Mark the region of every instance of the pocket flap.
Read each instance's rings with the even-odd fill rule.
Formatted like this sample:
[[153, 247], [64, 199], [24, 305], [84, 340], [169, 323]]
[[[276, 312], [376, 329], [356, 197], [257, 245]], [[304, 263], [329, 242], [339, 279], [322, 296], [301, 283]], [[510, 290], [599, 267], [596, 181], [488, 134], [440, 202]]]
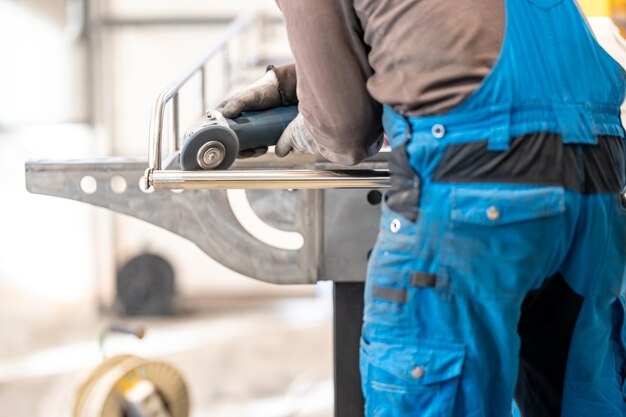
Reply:
[[453, 222], [468, 223], [483, 225], [500, 225], [548, 217], [565, 212], [565, 193], [562, 187], [552, 187], [509, 189], [494, 189], [464, 188], [453, 188], [451, 196], [451, 218]]
[[409, 385], [429, 385], [455, 378], [461, 375], [465, 354], [465, 349], [463, 345], [445, 342], [429, 342], [412, 345], [389, 344], [380, 342], [372, 342], [363, 346], [363, 350], [370, 364], [405, 381]]

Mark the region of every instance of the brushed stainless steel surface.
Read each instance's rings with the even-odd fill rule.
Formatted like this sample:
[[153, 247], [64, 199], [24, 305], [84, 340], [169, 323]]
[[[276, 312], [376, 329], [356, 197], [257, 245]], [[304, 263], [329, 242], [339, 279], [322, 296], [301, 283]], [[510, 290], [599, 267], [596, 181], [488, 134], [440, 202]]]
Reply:
[[[138, 218], [170, 231], [191, 241], [208, 255], [230, 269], [261, 281], [278, 284], [312, 284], [318, 277], [310, 271], [316, 271], [317, 257], [305, 257], [303, 253], [316, 253], [308, 247], [318, 245], [317, 237], [320, 233], [313, 229], [322, 225], [306, 217], [314, 215], [310, 210], [318, 205], [315, 201], [316, 195], [309, 195], [303, 192], [285, 204], [272, 204], [280, 195], [271, 196], [267, 200], [266, 210], [268, 215], [280, 216], [283, 209], [295, 214], [288, 230], [300, 233], [305, 240], [300, 250], [286, 250], [270, 246], [256, 239], [239, 223], [229, 203], [226, 190], [188, 190], [181, 193], [166, 191], [146, 193], [141, 190], [139, 184], [145, 169], [146, 161], [121, 158], [104, 158], [89, 160], [67, 161], [33, 161], [26, 164], [25, 172], [27, 189], [32, 193], [60, 197], [87, 203]], [[129, 186], [121, 193], [114, 192], [110, 185], [113, 177], [122, 177]], [[80, 184], [84, 177], [91, 177], [96, 183], [95, 189], [91, 194], [82, 190]]]
[[164, 170], [153, 171], [149, 177], [149, 181], [155, 189], [304, 189], [377, 188], [388, 188], [390, 184], [388, 171], [382, 170], [252, 170], [204, 171], [186, 171]]
[[[184, 193], [161, 190], [145, 193], [141, 189], [146, 160], [126, 158], [103, 158], [99, 159], [68, 161], [34, 161], [26, 163], [26, 188], [33, 193], [60, 197], [87, 203], [138, 218], [175, 233], [193, 242], [208, 255], [230, 269], [258, 280], [278, 284], [308, 284], [327, 279], [342, 282], [363, 281], [367, 254], [376, 237], [379, 208], [368, 200], [367, 194], [388, 185], [388, 171], [371, 168], [380, 164], [376, 162], [363, 164], [360, 170], [254, 170], [198, 172], [200, 178], [210, 183], [199, 183], [200, 189], [189, 189], [190, 181], [177, 188], [186, 187]], [[256, 189], [245, 192], [251, 205], [262, 221], [282, 230], [301, 233], [304, 244], [300, 249], [292, 250], [273, 247], [253, 237], [238, 220], [228, 200], [227, 191], [218, 188], [247, 188]], [[88, 177], [95, 185], [92, 190], [81, 189], [81, 182]], [[122, 188], [114, 186], [121, 177], [127, 186]], [[166, 173], [195, 174], [181, 171], [162, 171]], [[267, 157], [265, 165], [271, 166], [272, 157]], [[356, 189], [332, 190], [343, 187]]]

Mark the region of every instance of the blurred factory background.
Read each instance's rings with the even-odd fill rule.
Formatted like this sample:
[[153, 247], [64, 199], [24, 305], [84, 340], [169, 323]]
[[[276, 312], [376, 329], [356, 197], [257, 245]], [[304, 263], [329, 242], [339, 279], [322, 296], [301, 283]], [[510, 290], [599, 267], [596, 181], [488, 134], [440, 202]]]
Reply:
[[[75, 202], [26, 193], [24, 182], [24, 161], [31, 159], [77, 159], [98, 156], [147, 156], [149, 114], [157, 94], [214, 43], [234, 17], [255, 7], [263, 12], [248, 38], [241, 40], [209, 65], [208, 101], [214, 103], [229, 92], [263, 74], [265, 64], [290, 61], [290, 53], [279, 12], [273, 0], [186, 0], [174, 2], [165, 0], [0, 0], [0, 186], [3, 191], [0, 213], [0, 413], [28, 417], [70, 416], [75, 391], [87, 373], [101, 361], [98, 340], [99, 331], [112, 322], [148, 326], [146, 337], [140, 343], [127, 336], [111, 337], [109, 353], [134, 353], [147, 358], [163, 358], [174, 364], [185, 377], [191, 394], [192, 416], [332, 416], [331, 305], [328, 288], [275, 286], [244, 277], [218, 264], [187, 240], [139, 220]], [[122, 290], [136, 317], [127, 317], [115, 285], [120, 273], [143, 253], [161, 257], [173, 270], [175, 295], [169, 304], [169, 287], [148, 282], [141, 288]], [[170, 315], [145, 316], [141, 310], [145, 297], [164, 301], [151, 308]], [[256, 54], [254, 68], [245, 67], [241, 60]], [[243, 69], [234, 77], [236, 65]]]
[[[148, 326], [147, 335], [141, 342], [127, 336], [113, 336], [107, 345], [108, 353], [133, 353], [148, 358], [166, 359], [177, 367], [188, 382], [192, 405], [191, 416], [234, 417], [328, 417], [332, 415], [331, 304], [329, 286], [273, 286], [244, 277], [218, 264], [187, 240], [138, 220], [70, 201], [28, 194], [24, 185], [24, 161], [31, 159], [75, 159], [99, 156], [146, 156], [149, 112], [158, 93], [216, 40], [236, 15], [257, 7], [263, 12], [253, 35], [241, 40], [209, 66], [209, 99], [212, 103], [263, 73], [265, 64], [289, 62], [290, 53], [279, 11], [273, 0], [132, 0], [0, 0], [0, 187], [2, 194], [0, 213], [0, 413], [17, 417], [70, 417], [75, 392], [84, 376], [102, 360], [97, 336], [111, 322]], [[170, 289], [148, 283], [121, 296], [119, 282], [132, 274], [143, 275], [131, 266], [143, 254], [156, 255], [172, 268], [173, 296], [170, 304]], [[614, 35], [610, 20], [599, 18], [591, 21], [603, 45], [622, 62], [626, 62], [624, 46]], [[625, 16], [621, 2], [581, 1], [590, 16], [612, 16], [619, 24]], [[152, 310], [163, 314], [143, 315], [141, 299], [166, 300]]]

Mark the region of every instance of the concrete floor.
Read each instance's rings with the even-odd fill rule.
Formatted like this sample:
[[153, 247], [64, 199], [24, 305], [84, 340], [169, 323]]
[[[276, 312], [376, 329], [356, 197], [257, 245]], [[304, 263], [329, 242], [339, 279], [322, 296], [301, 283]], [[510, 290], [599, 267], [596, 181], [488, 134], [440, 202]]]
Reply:
[[13, 294], [0, 295], [0, 414], [16, 417], [70, 417], [74, 391], [82, 379], [101, 359], [97, 342], [98, 332], [110, 322], [147, 325], [148, 331], [143, 341], [137, 341], [127, 336], [113, 336], [106, 344], [108, 354], [133, 353], [148, 358], [163, 359], [176, 366], [187, 380], [192, 402], [191, 417], [332, 417], [332, 365], [331, 322], [332, 307], [329, 297], [291, 299], [205, 300], [191, 308], [192, 313], [176, 317], [124, 320], [99, 316], [88, 303], [61, 306]]

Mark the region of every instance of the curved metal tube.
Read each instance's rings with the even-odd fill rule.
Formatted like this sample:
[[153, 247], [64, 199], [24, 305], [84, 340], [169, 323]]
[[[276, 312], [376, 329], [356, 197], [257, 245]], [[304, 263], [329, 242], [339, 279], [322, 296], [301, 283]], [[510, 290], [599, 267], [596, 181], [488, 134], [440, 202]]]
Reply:
[[[203, 78], [205, 73], [204, 66], [208, 60], [221, 51], [232, 38], [261, 15], [260, 9], [254, 9], [238, 16], [233, 21], [206, 53], [201, 57], [190, 67], [186, 70], [173, 82], [163, 91], [159, 94], [153, 108], [150, 125], [149, 138], [149, 163], [148, 171], [160, 170], [162, 165], [162, 139], [165, 111], [165, 107], [169, 101], [175, 97], [182, 86], [189, 81], [192, 76], [199, 72]], [[147, 178], [148, 187], [151, 179]], [[201, 85], [206, 84], [203, 79]]]

